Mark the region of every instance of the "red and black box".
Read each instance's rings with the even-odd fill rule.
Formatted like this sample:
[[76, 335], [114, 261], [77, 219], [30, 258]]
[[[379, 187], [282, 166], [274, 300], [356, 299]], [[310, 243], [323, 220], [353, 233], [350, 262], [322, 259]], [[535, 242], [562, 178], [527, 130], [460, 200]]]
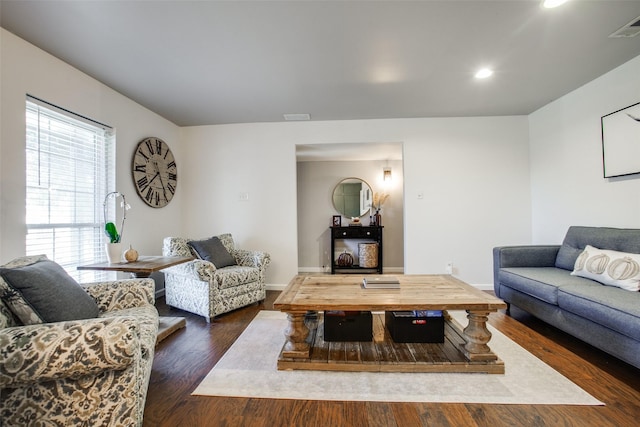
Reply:
[[444, 343], [444, 319], [442, 311], [436, 310], [417, 310], [413, 311], [385, 311], [385, 325], [391, 336], [394, 341], [400, 343]]
[[372, 315], [370, 311], [324, 311], [324, 341], [372, 341], [373, 337], [372, 319]]

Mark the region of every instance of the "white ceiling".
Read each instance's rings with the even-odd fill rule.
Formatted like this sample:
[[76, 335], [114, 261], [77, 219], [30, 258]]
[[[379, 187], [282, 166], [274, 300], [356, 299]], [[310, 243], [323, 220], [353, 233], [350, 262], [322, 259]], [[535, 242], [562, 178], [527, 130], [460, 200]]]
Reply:
[[[640, 15], [640, 0], [574, 0], [555, 10], [541, 9], [539, 0], [479, 1], [65, 1], [1, 0], [0, 5], [0, 26], [72, 65], [180, 126], [232, 123], [282, 121], [285, 113], [310, 113], [312, 120], [513, 115], [528, 114], [640, 54], [640, 37], [613, 39], [607, 36]], [[495, 77], [481, 82], [472, 78], [477, 67], [489, 65], [495, 69]]]

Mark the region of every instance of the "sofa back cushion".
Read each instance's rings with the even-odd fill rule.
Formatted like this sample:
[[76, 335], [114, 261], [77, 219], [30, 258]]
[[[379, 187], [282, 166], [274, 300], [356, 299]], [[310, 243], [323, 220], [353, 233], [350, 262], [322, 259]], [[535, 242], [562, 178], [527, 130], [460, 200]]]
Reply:
[[640, 229], [626, 229], [603, 227], [595, 227], [571, 226], [568, 230], [563, 242], [558, 252], [556, 260], [556, 267], [571, 271], [574, 269], [576, 260], [588, 244], [598, 248], [640, 254]]

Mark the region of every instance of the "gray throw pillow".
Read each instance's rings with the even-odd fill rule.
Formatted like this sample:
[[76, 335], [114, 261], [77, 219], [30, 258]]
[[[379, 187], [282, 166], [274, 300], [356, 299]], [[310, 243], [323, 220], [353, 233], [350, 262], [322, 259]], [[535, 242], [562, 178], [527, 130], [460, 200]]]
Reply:
[[60, 266], [51, 260], [44, 260], [23, 267], [13, 268], [0, 268], [0, 274], [6, 283], [22, 296], [44, 322], [54, 322], [92, 318], [98, 317], [99, 311], [98, 306], [91, 296]]
[[204, 240], [187, 242], [191, 246], [200, 258], [214, 264], [216, 268], [222, 268], [228, 266], [236, 265], [237, 264], [234, 258], [224, 246], [217, 236]]

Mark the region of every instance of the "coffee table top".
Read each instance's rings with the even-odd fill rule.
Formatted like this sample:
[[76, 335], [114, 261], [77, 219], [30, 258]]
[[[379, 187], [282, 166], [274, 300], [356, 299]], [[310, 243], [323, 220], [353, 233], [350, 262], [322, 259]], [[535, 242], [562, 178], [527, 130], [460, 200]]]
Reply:
[[274, 303], [274, 308], [284, 311], [360, 310], [375, 311], [442, 310], [482, 310], [495, 311], [508, 307], [503, 301], [464, 282], [449, 275], [384, 275], [397, 278], [400, 283], [400, 289], [366, 289], [360, 286], [365, 275], [345, 274], [339, 275], [295, 276]]

